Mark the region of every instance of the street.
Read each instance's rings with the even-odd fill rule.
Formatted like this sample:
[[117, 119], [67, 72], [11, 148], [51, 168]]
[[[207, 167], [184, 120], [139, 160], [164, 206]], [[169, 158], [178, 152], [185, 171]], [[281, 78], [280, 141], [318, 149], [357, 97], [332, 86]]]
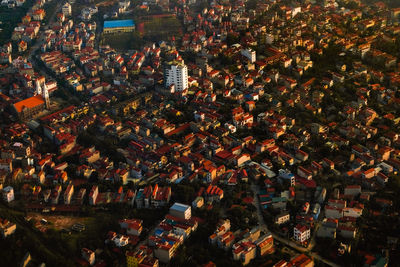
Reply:
[[45, 32], [44, 27], [51, 25], [56, 17], [57, 12], [60, 10], [62, 5], [63, 5], [63, 1], [59, 1], [56, 8], [55, 9], [56, 12], [55, 12], [51, 14], [47, 25], [41, 27], [39, 35], [36, 40], [36, 43], [30, 48], [29, 53], [27, 57], [29, 59], [33, 58], [32, 57], [40, 47], [43, 43], [44, 39], [44, 34]]
[[[39, 34], [34, 45], [30, 47], [29, 54], [28, 52], [27, 58], [32, 65], [32, 67], [42, 75], [46, 77], [50, 76], [51, 77], [55, 79], [52, 74], [49, 74], [49, 71], [41, 66], [37, 64], [37, 60], [39, 60], [36, 56], [38, 50], [40, 50], [42, 44], [44, 43], [45, 39], [45, 27], [52, 25], [55, 21], [57, 12], [55, 12], [51, 14], [49, 19], [47, 25], [41, 27]], [[59, 83], [58, 85], [59, 89], [62, 88], [63, 92], [68, 96], [68, 99], [74, 99], [75, 101], [79, 101], [76, 97], [71, 94], [67, 88], [63, 88]], [[63, 2], [58, 2], [56, 7], [55, 10], [58, 11], [60, 10], [63, 4]], [[65, 105], [62, 103], [57, 103], [60, 104], [61, 106]], [[55, 107], [50, 108], [53, 110], [54, 108]]]
[[290, 240], [283, 238], [269, 230], [266, 224], [262, 215], [262, 212], [258, 198], [259, 186], [253, 183], [252, 182], [251, 187], [254, 194], [254, 204], [257, 210], [257, 214], [261, 231], [267, 232], [271, 232], [274, 239], [300, 252], [305, 253], [319, 261], [320, 261], [329, 266], [336, 267], [340, 266], [320, 256], [316, 253], [311, 251], [315, 244], [315, 234], [319, 224], [315, 228], [310, 244], [307, 248], [300, 246], [296, 243]]

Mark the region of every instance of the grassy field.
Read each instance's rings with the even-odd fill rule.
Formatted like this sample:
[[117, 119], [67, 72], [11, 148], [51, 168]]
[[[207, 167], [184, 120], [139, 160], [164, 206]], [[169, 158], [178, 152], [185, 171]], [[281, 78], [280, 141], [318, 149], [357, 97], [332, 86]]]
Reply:
[[144, 25], [144, 38], [146, 39], [158, 41], [163, 40], [169, 40], [172, 36], [179, 37], [182, 35], [182, 26], [180, 22], [177, 18], [173, 17], [164, 17], [160, 18], [156, 17], [151, 18], [151, 19], [143, 21]]
[[101, 40], [101, 44], [107, 44], [118, 51], [124, 51], [136, 49], [140, 49], [143, 44], [144, 44], [144, 41], [137, 32], [129, 32], [127, 33], [105, 34], [102, 35]]

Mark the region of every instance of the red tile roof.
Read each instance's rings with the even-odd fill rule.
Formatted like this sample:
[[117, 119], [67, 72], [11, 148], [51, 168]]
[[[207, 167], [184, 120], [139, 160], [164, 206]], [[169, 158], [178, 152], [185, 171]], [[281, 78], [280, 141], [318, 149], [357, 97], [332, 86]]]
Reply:
[[36, 96], [34, 96], [21, 101], [14, 104], [14, 106], [17, 112], [21, 112], [22, 111], [24, 107], [29, 108], [33, 108], [37, 106], [42, 105], [44, 104], [44, 100], [42, 96], [38, 95]]

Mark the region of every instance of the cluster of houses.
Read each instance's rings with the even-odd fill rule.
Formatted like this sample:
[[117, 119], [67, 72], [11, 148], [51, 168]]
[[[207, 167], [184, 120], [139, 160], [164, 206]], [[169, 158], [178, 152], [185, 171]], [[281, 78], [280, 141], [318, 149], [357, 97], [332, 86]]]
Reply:
[[[361, 186], [359, 185], [349, 185], [344, 190], [344, 195], [339, 194], [339, 190], [335, 190], [336, 196], [332, 199], [328, 199], [324, 210], [325, 217], [317, 232], [317, 236], [321, 237], [336, 238], [336, 234], [348, 239], [355, 239], [358, 228], [354, 225], [358, 217], [362, 216], [365, 204], [369, 202], [370, 194], [366, 193], [362, 193]], [[357, 197], [359, 200], [355, 200]]]
[[213, 185], [210, 184], [207, 188], [203, 187], [201, 187], [196, 196], [197, 196], [194, 201], [193, 199], [192, 206], [194, 208], [201, 208], [203, 207], [205, 203], [211, 205], [215, 202], [218, 203], [222, 200], [223, 196], [223, 190], [217, 186]]
[[[38, 37], [41, 29], [41, 23], [44, 19], [46, 17], [46, 13], [43, 7], [46, 2], [45, 0], [41, 0], [35, 2], [32, 7], [28, 10], [25, 16], [21, 18], [21, 23], [17, 25], [14, 29], [12, 33], [11, 40], [17, 43], [18, 52], [22, 52], [27, 51], [29, 44]], [[20, 6], [26, 1], [6, 1], [6, 0], [1, 3], [7, 3], [9, 7], [13, 7], [15, 5]], [[4, 59], [5, 55], [2, 55], [2, 59], [3, 63], [11, 63], [11, 56], [9, 62]], [[10, 55], [12, 51], [9, 51], [9, 56]]]
[[[38, 57], [52, 78], [41, 76], [29, 61], [22, 56], [12, 59], [12, 43], [1, 46], [0, 61], [9, 67], [0, 66], [0, 110], [9, 123], [0, 130], [0, 183], [5, 185], [1, 193], [6, 202], [14, 201], [13, 183], [22, 181], [24, 185], [18, 195], [30, 202], [58, 205], [80, 205], [86, 201], [93, 206], [110, 203], [126, 203], [141, 208], [168, 207], [172, 192], [169, 184], [198, 180], [204, 184], [193, 198], [192, 208], [210, 207], [223, 199], [225, 190], [246, 182], [265, 181], [257, 196], [263, 212], [274, 211], [274, 223], [283, 226], [293, 222], [293, 239], [302, 244], [309, 243], [314, 229], [318, 237], [354, 239], [357, 235], [356, 219], [364, 214], [365, 204], [373, 200], [378, 208], [369, 209], [368, 214], [390, 215], [386, 207], [393, 207], [392, 199], [374, 197], [372, 193], [384, 189], [400, 168], [399, 114], [396, 110], [400, 102], [398, 95], [400, 80], [398, 59], [380, 44], [394, 44], [400, 28], [385, 15], [398, 12], [381, 3], [356, 9], [339, 8], [335, 0], [327, 0], [320, 4], [287, 4], [271, 1], [257, 3], [255, 9], [248, 9], [242, 1], [213, 3], [196, 14], [187, 4], [174, 8], [174, 15], [183, 19], [185, 33], [179, 41], [148, 43], [141, 50], [122, 53], [106, 45], [96, 45], [96, 24], [92, 19], [98, 8], [88, 7], [82, 10], [82, 21], [72, 19], [71, 3], [65, 3], [57, 14], [55, 22], [42, 30], [41, 22], [44, 18], [43, 1], [37, 2], [14, 30], [11, 39], [17, 42], [19, 52], [27, 51], [27, 45], [43, 32], [43, 38]], [[126, 255], [128, 262], [168, 262], [182, 243], [198, 225], [190, 215], [190, 206], [175, 204], [149, 240], [148, 245]], [[230, 233], [230, 222], [224, 221], [209, 241], [224, 249], [232, 250], [233, 258], [247, 263], [256, 256], [272, 252], [273, 242], [269, 235], [261, 236], [257, 228], [245, 233]], [[61, 80], [85, 101], [78, 105], [71, 105], [43, 113], [46, 103], [40, 92], [52, 94], [59, 89], [55, 79]], [[315, 73], [314, 68], [332, 45], [341, 48], [330, 69]], [[325, 188], [317, 184], [326, 177], [330, 179], [344, 178], [348, 187]], [[88, 182], [96, 179], [120, 186], [116, 192], [100, 191], [99, 184]], [[108, 238], [118, 246], [129, 244], [128, 236], [114, 233]], [[287, 210], [287, 203], [292, 201], [300, 203], [301, 208], [292, 215]], [[118, 2], [119, 14], [130, 10], [129, 2]], [[81, 137], [91, 132], [93, 144], [83, 146]], [[84, 258], [95, 261], [90, 251], [83, 251]], [[53, 149], [43, 152], [41, 143], [49, 144]], [[196, 55], [188, 61], [183, 51]], [[136, 191], [129, 186], [130, 182], [141, 188]], [[346, 56], [358, 59], [349, 63]], [[114, 144], [106, 149], [99, 144]], [[88, 184], [86, 188], [76, 184]]]
[[[191, 207], [187, 205], [179, 203], [175, 203], [169, 208], [169, 213], [165, 217], [151, 232], [147, 239], [143, 242], [134, 250], [126, 250], [126, 260], [127, 266], [158, 266], [159, 262], [166, 264], [175, 256], [177, 250], [190, 235], [198, 226], [198, 219], [191, 216]], [[123, 219], [118, 222], [122, 231], [119, 234], [110, 230], [107, 234], [106, 244], [111, 244], [119, 249], [127, 246], [134, 247], [138, 244], [140, 236], [143, 230], [143, 221], [138, 219]], [[82, 251], [82, 258], [92, 265], [95, 261], [92, 251], [85, 248]]]
[[128, 14], [132, 12], [134, 8], [131, 2], [132, 1], [120, 0], [122, 1], [117, 1], [110, 7], [108, 7], [107, 12], [107, 13], [103, 15], [104, 19], [111, 18], [118, 18], [119, 14], [120, 15]]
[[[190, 235], [194, 231], [198, 228], [198, 219], [191, 216], [191, 207], [187, 205], [179, 203], [175, 203], [170, 207], [169, 212], [161, 222], [155, 228], [146, 241], [147, 244], [139, 246], [135, 251], [126, 251], [126, 258], [127, 266], [158, 266], [159, 263], [167, 264], [176, 254], [177, 250]], [[148, 264], [146, 265], [139, 265], [141, 264]]]
[[262, 235], [260, 229], [256, 228], [249, 230], [241, 231], [239, 230], [235, 232], [230, 231], [231, 225], [229, 219], [225, 219], [220, 221], [215, 231], [209, 238], [209, 243], [215, 246], [226, 251], [230, 250], [232, 251], [233, 259], [239, 261], [244, 265], [247, 265], [252, 259], [274, 253], [274, 249], [273, 238], [270, 232]]
[[119, 224], [123, 233], [118, 234], [112, 231], [108, 232], [106, 242], [111, 242], [117, 247], [124, 247], [128, 245], [129, 244], [133, 245], [133, 246], [137, 244], [139, 240], [139, 237], [143, 230], [143, 221], [138, 219], [124, 219], [119, 221]]

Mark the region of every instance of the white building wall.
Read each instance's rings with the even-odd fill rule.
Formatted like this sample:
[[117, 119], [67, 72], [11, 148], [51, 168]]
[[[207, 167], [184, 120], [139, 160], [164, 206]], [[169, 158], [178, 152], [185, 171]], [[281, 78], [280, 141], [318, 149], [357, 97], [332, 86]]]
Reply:
[[165, 76], [166, 82], [165, 80], [166, 87], [167, 87], [173, 84], [175, 85], [175, 90], [179, 92], [184, 90], [188, 88], [188, 73], [187, 66], [185, 65], [170, 65], [170, 67], [165, 69]]

